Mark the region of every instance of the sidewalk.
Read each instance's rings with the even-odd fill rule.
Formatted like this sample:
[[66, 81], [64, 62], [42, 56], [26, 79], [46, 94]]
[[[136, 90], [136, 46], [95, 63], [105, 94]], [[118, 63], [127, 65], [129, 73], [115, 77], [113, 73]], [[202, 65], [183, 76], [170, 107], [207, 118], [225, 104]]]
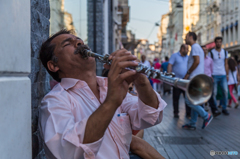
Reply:
[[[173, 118], [172, 95], [166, 95], [161, 97], [166, 101], [168, 105], [164, 110], [164, 114], [162, 123], [153, 127], [146, 129], [144, 133], [144, 139], [149, 143], [163, 156], [168, 159], [185, 159], [187, 158], [192, 159], [197, 158], [201, 159], [206, 158], [214, 158], [218, 159], [222, 158], [226, 159], [231, 158], [240, 158], [240, 106], [238, 109], [232, 108], [227, 108], [230, 114], [229, 116], [221, 115], [213, 119], [209, 126], [205, 129], [201, 129], [203, 122], [202, 118], [198, 118], [197, 127], [196, 131], [190, 130], [186, 130], [182, 129], [182, 125], [189, 122], [185, 115], [185, 109], [184, 100], [182, 96], [180, 102], [180, 106], [179, 113], [180, 117], [179, 119]], [[238, 156], [234, 155], [230, 156], [226, 155], [215, 155], [214, 157], [210, 156], [210, 150], [219, 151], [238, 151]]]

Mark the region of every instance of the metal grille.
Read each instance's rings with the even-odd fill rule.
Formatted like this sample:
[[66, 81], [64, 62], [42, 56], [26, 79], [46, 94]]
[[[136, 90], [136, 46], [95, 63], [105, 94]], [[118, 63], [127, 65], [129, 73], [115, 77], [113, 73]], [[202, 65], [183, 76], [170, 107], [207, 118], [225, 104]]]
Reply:
[[162, 136], [156, 136], [157, 139], [161, 145], [166, 144], [184, 145], [196, 145], [211, 144], [206, 140], [202, 138], [204, 137], [184, 137]]

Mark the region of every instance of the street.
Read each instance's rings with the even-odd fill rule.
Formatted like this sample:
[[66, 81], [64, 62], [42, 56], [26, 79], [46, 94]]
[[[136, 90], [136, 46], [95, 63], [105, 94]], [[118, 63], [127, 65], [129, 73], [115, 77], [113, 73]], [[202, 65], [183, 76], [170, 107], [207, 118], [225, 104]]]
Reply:
[[[206, 129], [201, 129], [203, 121], [199, 116], [197, 124], [197, 130], [186, 130], [182, 129], [182, 125], [188, 123], [188, 120], [185, 116], [185, 109], [184, 100], [181, 95], [179, 106], [179, 119], [173, 118], [172, 95], [167, 95], [161, 97], [169, 104], [164, 110], [163, 120], [160, 124], [153, 127], [149, 128], [144, 131], [144, 139], [149, 143], [163, 156], [167, 159], [183, 159], [187, 158], [191, 159], [196, 158], [202, 159], [203, 158], [217, 158], [215, 159], [224, 158], [240, 158], [240, 123], [240, 119], [239, 117], [240, 109], [231, 108], [227, 108], [230, 114], [229, 116], [221, 115], [213, 119], [212, 121]], [[210, 150], [219, 151], [238, 151], [238, 155], [218, 155], [210, 156]]]

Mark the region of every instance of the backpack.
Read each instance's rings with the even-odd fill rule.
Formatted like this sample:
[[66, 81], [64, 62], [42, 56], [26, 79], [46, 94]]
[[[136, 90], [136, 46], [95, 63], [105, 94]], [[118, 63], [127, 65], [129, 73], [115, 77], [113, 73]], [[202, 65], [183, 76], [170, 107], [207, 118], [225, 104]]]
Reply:
[[[210, 50], [211, 57], [213, 60], [213, 55], [212, 50], [214, 49]], [[227, 57], [227, 52], [228, 51], [224, 50], [225, 54], [225, 60]]]

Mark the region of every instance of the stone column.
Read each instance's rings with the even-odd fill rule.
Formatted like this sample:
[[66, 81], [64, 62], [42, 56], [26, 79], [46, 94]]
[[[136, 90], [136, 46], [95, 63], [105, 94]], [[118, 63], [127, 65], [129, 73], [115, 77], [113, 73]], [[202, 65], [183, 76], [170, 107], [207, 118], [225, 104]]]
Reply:
[[0, 26], [0, 34], [1, 36], [0, 49], [0, 105], [1, 109], [0, 114], [0, 122], [1, 120], [0, 129], [0, 158], [3, 159], [32, 159], [31, 144], [31, 82], [28, 76], [31, 70], [31, 56], [30, 35], [31, 31], [30, 24], [30, 0], [8, 0], [0, 2], [0, 17], [1, 21]]
[[[100, 54], [104, 54], [104, 18], [103, 13], [104, 15], [103, 8], [103, 0], [88, 0], [87, 2], [87, 6], [88, 28], [88, 44], [91, 49], [95, 52]], [[97, 75], [101, 75], [103, 67], [103, 65], [101, 62], [97, 62]]]
[[50, 9], [49, 0], [31, 0], [31, 56], [29, 56], [29, 58], [31, 57], [31, 72], [29, 76], [31, 80], [32, 94], [31, 92], [32, 102], [31, 101], [32, 108], [32, 158], [37, 159], [43, 159], [45, 158], [43, 148], [43, 142], [40, 137], [40, 133], [38, 129], [38, 121], [39, 113], [38, 108], [39, 110], [40, 103], [45, 94], [50, 91], [50, 83], [49, 85], [50, 76], [45, 69], [41, 63], [39, 59], [39, 51], [42, 43], [48, 38], [49, 34], [49, 30], [50, 22], [49, 23], [50, 15]]

